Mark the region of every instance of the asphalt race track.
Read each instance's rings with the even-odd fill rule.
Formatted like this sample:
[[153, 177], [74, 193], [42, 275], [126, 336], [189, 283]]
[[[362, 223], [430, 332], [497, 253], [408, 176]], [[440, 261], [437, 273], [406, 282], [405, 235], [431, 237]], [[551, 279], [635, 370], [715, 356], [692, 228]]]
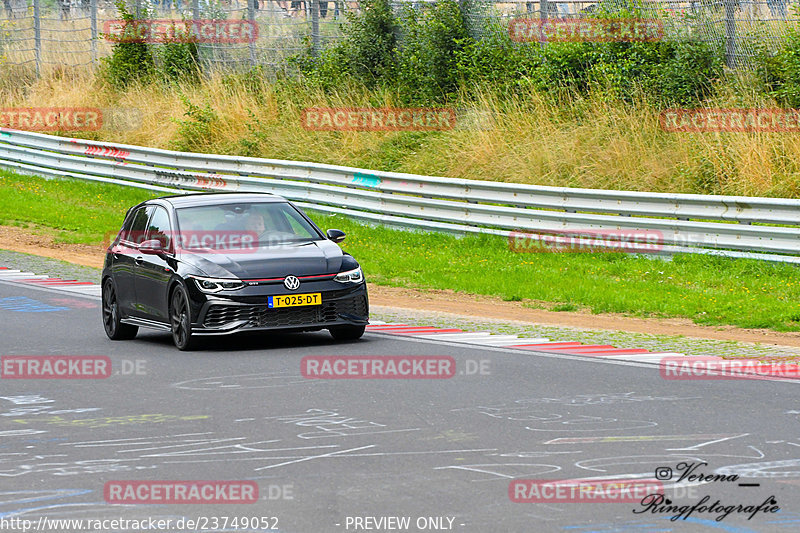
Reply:
[[[263, 531], [264, 524], [280, 532], [409, 531], [511, 532], [562, 531], [580, 533], [596, 531], [796, 531], [800, 525], [800, 383], [776, 380], [664, 380], [657, 365], [431, 341], [372, 333], [355, 343], [336, 343], [326, 332], [277, 336], [209, 338], [204, 350], [185, 354], [174, 348], [169, 335], [141, 331], [135, 341], [111, 342], [103, 335], [98, 298], [0, 282], [0, 339], [2, 356], [108, 356], [112, 375], [100, 379], [3, 379], [0, 397], [0, 520], [24, 519], [40, 531], [130, 531], [121, 527], [57, 526], [43, 519], [172, 520], [166, 531]], [[697, 511], [673, 521], [674, 512], [652, 512], [638, 501], [566, 501], [511, 502], [509, 487], [514, 480], [644, 480], [666, 475], [664, 468], [673, 468], [673, 478], [662, 480], [665, 495], [674, 505], [691, 506], [708, 496], [708, 505], [732, 506], [730, 514]], [[456, 363], [456, 376], [440, 379], [307, 379], [301, 375], [301, 361], [305, 356], [450, 356]], [[255, 503], [171, 504], [109, 504], [103, 490], [108, 482], [140, 480], [251, 481], [259, 487]], [[675, 483], [682, 465], [699, 464], [694, 474], [725, 476], [725, 480]], [[740, 513], [735, 506], [756, 507], [774, 496], [775, 512]], [[174, 526], [180, 520], [206, 520], [192, 528]]]

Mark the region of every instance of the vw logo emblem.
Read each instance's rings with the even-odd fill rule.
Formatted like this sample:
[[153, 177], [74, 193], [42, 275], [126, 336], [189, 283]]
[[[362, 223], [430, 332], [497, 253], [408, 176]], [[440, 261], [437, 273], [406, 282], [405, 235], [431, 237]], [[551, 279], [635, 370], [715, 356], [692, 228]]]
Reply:
[[295, 290], [299, 288], [300, 284], [300, 280], [296, 277], [291, 274], [284, 279], [284, 283], [285, 287], [289, 290]]

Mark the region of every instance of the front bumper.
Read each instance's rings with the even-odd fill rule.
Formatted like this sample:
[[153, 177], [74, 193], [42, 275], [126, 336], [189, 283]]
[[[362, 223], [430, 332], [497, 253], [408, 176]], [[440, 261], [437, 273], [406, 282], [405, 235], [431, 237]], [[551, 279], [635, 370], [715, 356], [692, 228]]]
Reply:
[[197, 321], [192, 326], [192, 333], [200, 335], [221, 335], [244, 331], [288, 330], [301, 331], [317, 330], [339, 325], [368, 325], [369, 306], [366, 284], [362, 283], [357, 286], [335, 290], [318, 290], [322, 295], [322, 305], [270, 309], [266, 302], [267, 296], [250, 296], [209, 297], [198, 306]]

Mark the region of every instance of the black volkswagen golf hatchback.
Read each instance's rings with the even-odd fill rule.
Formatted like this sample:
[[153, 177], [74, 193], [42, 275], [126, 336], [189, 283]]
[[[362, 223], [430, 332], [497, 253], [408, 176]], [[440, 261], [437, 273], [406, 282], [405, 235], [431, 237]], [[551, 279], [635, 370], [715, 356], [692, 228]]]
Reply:
[[193, 349], [199, 336], [228, 334], [244, 331], [275, 330], [311, 331], [327, 329], [335, 339], [354, 340], [363, 336], [368, 319], [368, 300], [366, 284], [359, 263], [336, 245], [346, 237], [342, 231], [331, 229], [325, 234], [298, 208], [282, 197], [256, 193], [211, 193], [163, 197], [147, 201], [130, 209], [125, 218], [122, 229], [108, 248], [102, 278], [102, 316], [105, 333], [113, 340], [134, 338], [140, 326], [170, 331], [178, 350]]

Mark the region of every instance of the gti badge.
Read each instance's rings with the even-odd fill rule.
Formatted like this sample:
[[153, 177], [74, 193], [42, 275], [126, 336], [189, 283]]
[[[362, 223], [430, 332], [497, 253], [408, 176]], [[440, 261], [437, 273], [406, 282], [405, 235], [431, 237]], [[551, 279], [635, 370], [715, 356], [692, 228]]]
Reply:
[[300, 282], [298, 278], [292, 275], [288, 275], [284, 280], [285, 287], [289, 290], [295, 290], [299, 288]]

